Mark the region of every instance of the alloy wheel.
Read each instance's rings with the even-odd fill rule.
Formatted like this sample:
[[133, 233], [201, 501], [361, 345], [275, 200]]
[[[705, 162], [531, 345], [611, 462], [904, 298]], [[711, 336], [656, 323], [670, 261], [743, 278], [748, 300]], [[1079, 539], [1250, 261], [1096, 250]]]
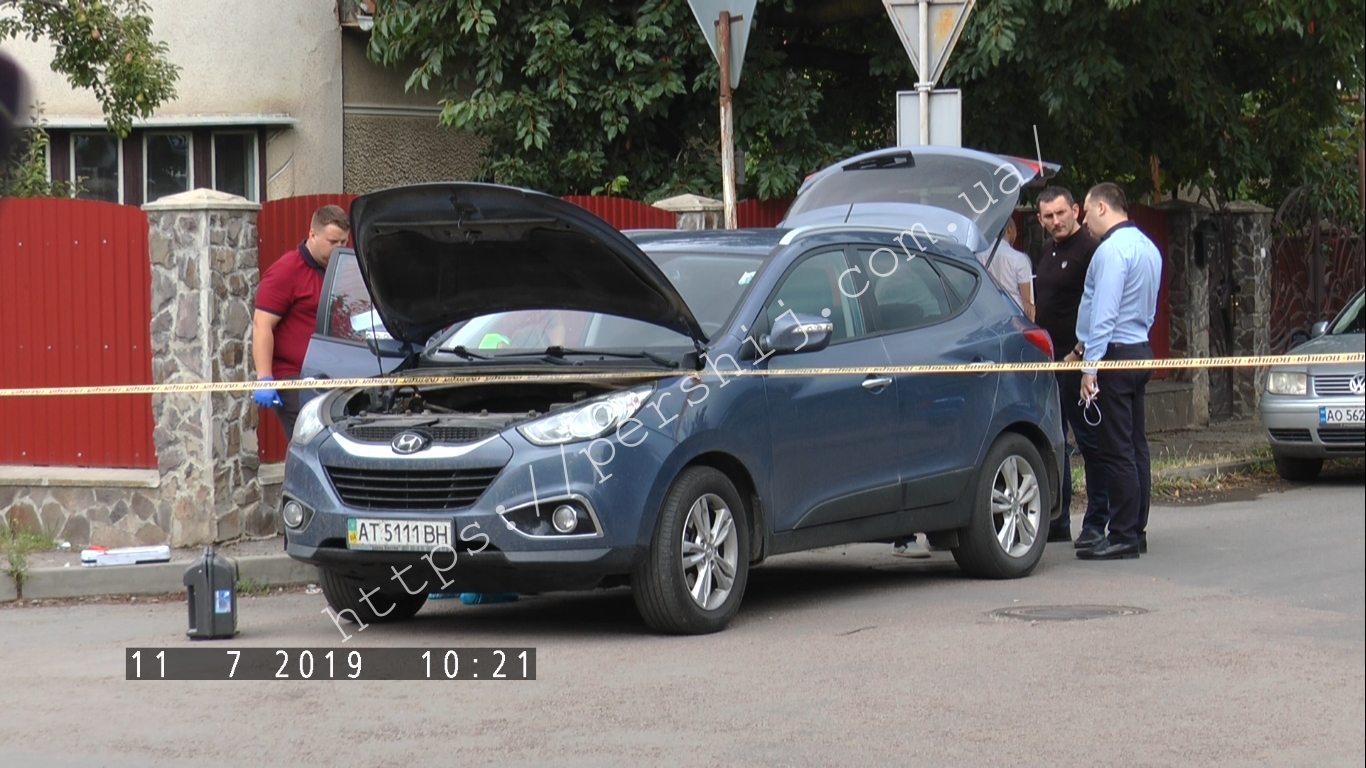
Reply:
[[1037, 477], [1029, 463], [1014, 454], [1004, 459], [997, 471], [991, 494], [992, 520], [997, 542], [1003, 552], [1012, 557], [1022, 557], [1027, 554], [1039, 533], [1042, 514], [1042, 507]]
[[715, 610], [725, 602], [733, 586], [739, 558], [737, 533], [734, 517], [726, 503], [718, 495], [707, 493], [699, 497], [690, 507], [682, 532], [681, 543], [682, 565], [686, 586], [693, 601], [704, 610]]

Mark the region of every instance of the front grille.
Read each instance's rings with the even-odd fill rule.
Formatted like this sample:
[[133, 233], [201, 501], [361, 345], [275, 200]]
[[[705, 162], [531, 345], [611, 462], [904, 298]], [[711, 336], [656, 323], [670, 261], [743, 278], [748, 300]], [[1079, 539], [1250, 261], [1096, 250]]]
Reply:
[[1350, 428], [1319, 428], [1318, 433], [1320, 441], [1327, 445], [1353, 445], [1360, 446], [1366, 443], [1366, 427], [1352, 427]]
[[[495, 429], [467, 426], [447, 426], [443, 427], [420, 427], [415, 429], [430, 435], [434, 444], [463, 444], [475, 442], [497, 433]], [[347, 436], [362, 442], [381, 443], [389, 443], [399, 434], [414, 428], [397, 425], [353, 425], [346, 429]]]
[[451, 510], [469, 507], [481, 496], [502, 470], [497, 468], [461, 470], [381, 470], [344, 468], [328, 466], [326, 470], [339, 496], [347, 506], [366, 509], [409, 510]]
[[1312, 440], [1309, 429], [1270, 429], [1269, 432], [1273, 439], [1280, 442], [1311, 442]]
[[1340, 375], [1330, 375], [1314, 376], [1314, 390], [1316, 395], [1351, 395], [1350, 381], [1354, 378], [1354, 374], [1342, 374]]

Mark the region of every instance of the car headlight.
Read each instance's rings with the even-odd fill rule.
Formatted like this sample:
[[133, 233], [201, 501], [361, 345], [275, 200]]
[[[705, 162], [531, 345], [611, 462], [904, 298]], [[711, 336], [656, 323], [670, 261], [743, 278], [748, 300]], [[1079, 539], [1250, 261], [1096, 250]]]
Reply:
[[319, 435], [325, 428], [321, 415], [322, 402], [327, 398], [323, 396], [318, 396], [303, 405], [297, 417], [293, 434], [291, 438], [294, 443], [301, 445], [306, 445]]
[[653, 391], [653, 385], [611, 394], [562, 411], [518, 427], [518, 431], [529, 441], [538, 446], [550, 446], [598, 438], [617, 428], [637, 413], [644, 405]]
[[1272, 394], [1281, 395], [1305, 395], [1307, 391], [1307, 374], [1299, 372], [1272, 371], [1268, 378], [1267, 391]]

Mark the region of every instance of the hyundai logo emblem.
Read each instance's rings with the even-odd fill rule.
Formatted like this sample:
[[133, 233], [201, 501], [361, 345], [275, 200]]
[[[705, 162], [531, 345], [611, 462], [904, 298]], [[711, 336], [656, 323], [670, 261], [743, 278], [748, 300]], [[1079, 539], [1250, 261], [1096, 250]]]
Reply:
[[1358, 373], [1349, 381], [1349, 389], [1352, 394], [1357, 395], [1361, 395], [1366, 394], [1366, 373]]
[[431, 438], [427, 434], [415, 431], [406, 431], [395, 436], [391, 443], [391, 447], [394, 452], [401, 455], [407, 455], [416, 453], [425, 449], [431, 444]]

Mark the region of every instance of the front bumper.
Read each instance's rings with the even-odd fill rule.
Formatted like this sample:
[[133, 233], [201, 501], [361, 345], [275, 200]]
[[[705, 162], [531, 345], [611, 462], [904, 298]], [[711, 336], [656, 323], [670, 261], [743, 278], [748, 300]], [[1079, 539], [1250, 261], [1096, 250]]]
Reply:
[[[587, 443], [553, 447], [536, 447], [510, 431], [458, 455], [434, 459], [382, 455], [382, 451], [359, 457], [328, 433], [309, 446], [289, 445], [281, 502], [295, 499], [310, 510], [299, 529], [286, 528], [286, 550], [290, 557], [351, 576], [386, 585], [400, 572], [407, 587], [414, 590], [426, 580], [430, 592], [479, 591], [543, 592], [594, 588], [610, 578], [629, 574], [644, 557], [654, 518], [646, 499], [673, 442], [656, 431], [632, 447], [620, 444], [614, 437], [595, 444], [591, 460], [582, 453]], [[402, 509], [347, 505], [334, 484], [327, 467], [359, 471], [426, 470], [484, 470], [497, 474], [474, 503], [459, 509]], [[348, 520], [355, 518], [449, 521], [453, 523], [454, 547], [430, 551], [385, 551], [349, 549], [347, 544]], [[579, 499], [592, 509], [595, 533], [563, 536], [532, 536], [515, 529], [502, 513], [537, 504], [548, 516], [558, 500]]]
[[1288, 396], [1265, 393], [1262, 398], [1260, 409], [1262, 423], [1267, 430], [1273, 452], [1282, 456], [1300, 458], [1326, 458], [1359, 456], [1366, 455], [1366, 427], [1361, 424], [1349, 425], [1320, 425], [1320, 408], [1363, 408], [1363, 399], [1358, 397]]

